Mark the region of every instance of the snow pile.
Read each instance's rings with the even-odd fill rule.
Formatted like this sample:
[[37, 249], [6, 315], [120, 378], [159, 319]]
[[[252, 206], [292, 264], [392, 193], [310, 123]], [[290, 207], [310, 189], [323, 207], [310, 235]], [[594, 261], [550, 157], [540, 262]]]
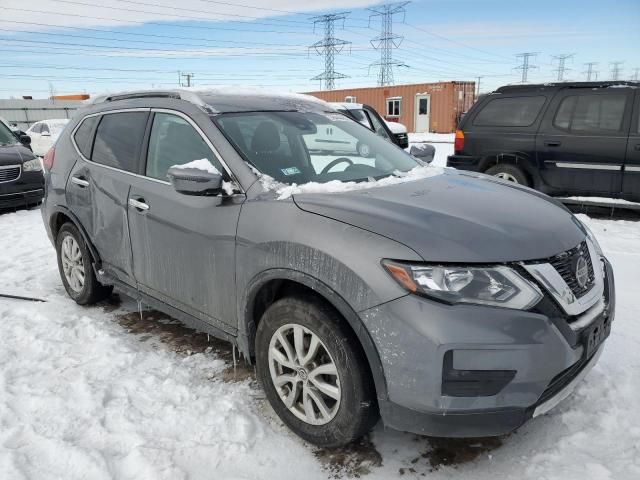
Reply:
[[275, 190], [278, 195], [279, 200], [287, 199], [296, 194], [311, 193], [337, 193], [381, 187], [409, 182], [439, 175], [444, 173], [444, 169], [430, 166], [418, 166], [407, 172], [396, 171], [393, 175], [377, 180], [372, 180], [361, 182], [344, 182], [337, 180], [333, 180], [325, 183], [311, 182], [303, 184], [293, 184], [289, 185], [279, 182], [267, 175], [261, 174], [260, 177], [263, 187], [268, 190]]
[[[202, 159], [194, 160], [190, 162], [184, 164], [174, 165], [170, 168], [181, 169], [194, 169], [206, 172], [215, 175], [222, 175], [222, 174], [208, 159], [204, 158]], [[222, 187], [223, 191], [228, 195], [234, 195], [234, 185], [232, 182], [222, 181]]]

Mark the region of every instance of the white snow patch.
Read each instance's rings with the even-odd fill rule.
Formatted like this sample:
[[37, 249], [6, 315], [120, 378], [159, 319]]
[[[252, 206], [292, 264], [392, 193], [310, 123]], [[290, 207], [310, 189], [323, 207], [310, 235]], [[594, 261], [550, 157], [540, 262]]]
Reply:
[[[174, 165], [170, 168], [183, 169], [194, 169], [207, 172], [211, 174], [218, 175], [222, 175], [222, 174], [208, 159], [204, 158], [202, 159], [194, 160], [185, 164]], [[222, 186], [224, 192], [228, 195], [233, 195], [235, 190], [234, 185], [232, 182], [223, 181]]]
[[378, 180], [373, 180], [361, 182], [343, 182], [338, 180], [334, 180], [324, 183], [314, 182], [310, 182], [303, 184], [293, 184], [289, 185], [279, 182], [267, 175], [261, 174], [260, 179], [264, 188], [268, 190], [275, 190], [278, 195], [279, 200], [290, 198], [292, 195], [306, 193], [340, 193], [350, 191], [361, 190], [399, 184], [440, 175], [445, 172], [443, 168], [427, 165], [429, 166], [418, 166], [407, 172], [395, 171], [394, 175]]
[[623, 205], [640, 206], [640, 203], [636, 202], [632, 202], [627, 200], [615, 198], [605, 197], [593, 197], [576, 196], [572, 197], [563, 197], [558, 199], [561, 200], [565, 199], [580, 202], [593, 202], [606, 203], [614, 205]]

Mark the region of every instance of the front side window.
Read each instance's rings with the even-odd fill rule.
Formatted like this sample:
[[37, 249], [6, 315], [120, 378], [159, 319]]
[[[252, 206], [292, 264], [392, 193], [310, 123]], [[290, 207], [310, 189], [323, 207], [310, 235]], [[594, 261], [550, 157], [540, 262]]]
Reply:
[[401, 113], [401, 98], [391, 98], [387, 100], [387, 116], [399, 117]]
[[385, 128], [382, 124], [380, 119], [375, 115], [371, 112], [367, 112], [367, 116], [368, 115], [373, 127], [373, 131], [378, 135], [387, 140], [391, 140]]
[[167, 172], [171, 166], [189, 163], [195, 160], [207, 159], [220, 173], [224, 172], [222, 166], [200, 134], [196, 131], [190, 123], [180, 116], [166, 113], [156, 113], [154, 117], [149, 142], [146, 165], [146, 176], [157, 179], [167, 181]]
[[488, 101], [476, 116], [473, 121], [473, 126], [521, 127], [527, 127], [532, 125], [538, 116], [546, 100], [546, 96], [521, 96], [519, 97], [500, 97], [494, 98]]
[[50, 130], [47, 124], [43, 123], [41, 126], [41, 133], [44, 134], [49, 134], [50, 132]]
[[31, 128], [31, 132], [40, 134], [42, 130], [42, 124], [40, 123], [35, 123]]
[[554, 127], [575, 132], [608, 133], [620, 132], [622, 126], [627, 97], [623, 94], [599, 94], [597, 95], [572, 95], [563, 99], [559, 106], [554, 119]]
[[371, 129], [373, 128], [369, 121], [369, 119], [364, 110], [360, 109], [353, 109], [351, 110], [350, 111], [351, 115], [360, 123], [366, 127]]
[[283, 183], [300, 184], [311, 182], [325, 183], [333, 180], [344, 181], [366, 181], [372, 178], [377, 179], [392, 175], [396, 172], [406, 172], [420, 165], [415, 159], [357, 122], [337, 113], [269, 112], [253, 112], [249, 113], [231, 113], [214, 116], [214, 120], [244, 159], [262, 173], [270, 176]]
[[146, 126], [147, 112], [134, 111], [109, 114], [103, 115], [97, 128], [91, 160], [104, 165], [131, 172], [137, 172], [140, 152]]

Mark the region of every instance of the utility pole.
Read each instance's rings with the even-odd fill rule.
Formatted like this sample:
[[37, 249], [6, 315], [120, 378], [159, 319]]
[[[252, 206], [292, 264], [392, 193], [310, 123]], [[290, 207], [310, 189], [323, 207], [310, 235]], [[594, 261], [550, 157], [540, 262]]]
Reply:
[[558, 62], [558, 67], [553, 71], [557, 71], [557, 81], [561, 83], [564, 79], [564, 73], [570, 69], [566, 67], [566, 60], [571, 59], [575, 54], [559, 54], [552, 57]]
[[518, 70], [522, 70], [521, 83], [527, 83], [529, 70], [537, 69], [538, 67], [531, 64], [530, 59], [535, 58], [539, 52], [526, 52], [515, 55], [518, 58], [522, 58], [522, 64], [515, 69]]
[[[191, 87], [193, 84], [192, 80], [194, 77], [194, 73], [190, 73], [184, 74], [179, 73], [179, 78], [180, 86], [185, 87]], [[182, 82], [182, 77], [184, 77], [186, 82]]]
[[610, 63], [611, 67], [611, 80], [619, 80], [622, 71], [621, 67], [624, 62], [622, 61], [616, 61]]
[[478, 98], [480, 93], [480, 89], [481, 79], [485, 77], [482, 76], [477, 76], [476, 93], [476, 99]]
[[584, 64], [587, 68], [586, 72], [582, 72], [587, 76], [587, 81], [597, 80], [598, 75], [598, 71], [593, 68], [598, 65], [598, 62], [589, 62]]
[[334, 60], [335, 54], [340, 53], [347, 44], [348, 46], [351, 42], [335, 38], [334, 33], [336, 21], [343, 21], [350, 12], [340, 12], [342, 13], [320, 15], [312, 18], [315, 30], [316, 25], [320, 23], [324, 25], [324, 38], [310, 46], [309, 49], [313, 49], [320, 55], [324, 56], [325, 64], [324, 72], [312, 78], [311, 80], [320, 80], [321, 87], [324, 79], [326, 91], [335, 89], [335, 79], [347, 78], [347, 75], [336, 72], [334, 66]]
[[393, 60], [392, 51], [400, 46], [404, 37], [393, 33], [393, 19], [394, 15], [402, 14], [404, 22], [404, 16], [406, 12], [404, 7], [410, 2], [405, 0], [404, 2], [390, 3], [367, 9], [372, 12], [369, 18], [369, 26], [371, 23], [371, 19], [375, 17], [381, 17], [381, 34], [370, 41], [374, 49], [380, 50], [380, 61], [372, 63], [370, 66], [379, 66], [378, 81], [378, 86], [394, 85], [393, 71], [393, 67], [406, 66], [404, 63], [398, 62]]

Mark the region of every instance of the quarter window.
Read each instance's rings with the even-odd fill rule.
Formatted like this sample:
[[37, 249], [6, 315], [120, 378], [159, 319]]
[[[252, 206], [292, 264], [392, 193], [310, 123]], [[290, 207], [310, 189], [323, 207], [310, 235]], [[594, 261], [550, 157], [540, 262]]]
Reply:
[[148, 148], [146, 167], [146, 176], [167, 181], [167, 172], [171, 166], [185, 164], [195, 160], [206, 159], [220, 172], [224, 172], [222, 166], [200, 134], [195, 130], [191, 124], [181, 117], [173, 114], [161, 113], [155, 113]]
[[395, 117], [399, 117], [401, 114], [401, 98], [388, 98], [387, 101], [387, 116]]
[[137, 173], [141, 146], [144, 135], [148, 113], [135, 111], [109, 114], [104, 114], [98, 126], [96, 133], [92, 156], [92, 160], [97, 163], [127, 171]]
[[626, 94], [599, 94], [597, 95], [572, 95], [563, 99], [558, 108], [554, 121], [554, 126], [561, 129], [577, 132], [609, 133], [621, 131], [626, 101]]
[[527, 127], [532, 125], [538, 116], [546, 100], [545, 96], [522, 96], [520, 97], [503, 97], [491, 99], [481, 110], [476, 116], [472, 123], [476, 126], [518, 127]]
[[93, 141], [93, 137], [92, 132], [99, 119], [99, 116], [94, 116], [92, 117], [88, 117], [84, 119], [74, 135], [74, 140], [76, 145], [84, 157], [89, 158], [91, 157], [91, 149]]

